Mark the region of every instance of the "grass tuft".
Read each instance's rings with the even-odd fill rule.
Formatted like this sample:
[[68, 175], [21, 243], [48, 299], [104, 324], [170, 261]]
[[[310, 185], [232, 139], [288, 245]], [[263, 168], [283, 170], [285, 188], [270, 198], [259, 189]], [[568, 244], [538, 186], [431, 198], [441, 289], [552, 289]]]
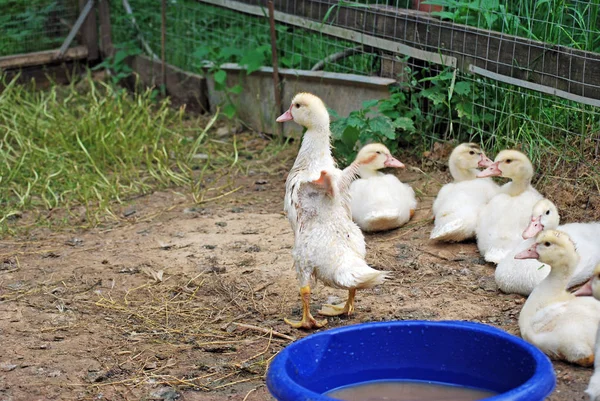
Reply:
[[206, 151], [208, 130], [216, 120], [215, 115], [206, 126], [198, 126], [196, 121], [186, 119], [183, 108], [176, 110], [170, 107], [169, 100], [156, 101], [156, 91], [149, 89], [141, 93], [131, 94], [88, 76], [84, 79], [68, 86], [55, 86], [43, 91], [2, 79], [0, 85], [5, 88], [0, 94], [0, 194], [0, 234], [10, 228], [10, 222], [27, 210], [38, 208], [49, 210], [63, 208], [68, 211], [77, 206], [84, 206], [88, 224], [97, 223], [99, 213], [109, 212], [112, 201], [121, 202], [131, 197], [169, 186], [188, 187], [197, 199], [202, 198], [194, 172], [211, 170], [229, 165], [232, 157], [221, 150], [221, 156], [205, 158], [193, 157], [202, 151], [206, 154], [215, 153]]

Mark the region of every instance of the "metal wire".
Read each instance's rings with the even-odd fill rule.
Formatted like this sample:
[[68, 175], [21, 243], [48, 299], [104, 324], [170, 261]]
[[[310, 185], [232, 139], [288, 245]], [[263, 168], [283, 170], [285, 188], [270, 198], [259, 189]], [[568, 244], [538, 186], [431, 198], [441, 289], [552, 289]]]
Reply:
[[78, 14], [77, 3], [69, 0], [33, 0], [27, 2], [9, 1], [7, 5], [2, 4], [2, 12], [0, 16], [0, 56], [33, 52], [58, 48], [66, 37]]

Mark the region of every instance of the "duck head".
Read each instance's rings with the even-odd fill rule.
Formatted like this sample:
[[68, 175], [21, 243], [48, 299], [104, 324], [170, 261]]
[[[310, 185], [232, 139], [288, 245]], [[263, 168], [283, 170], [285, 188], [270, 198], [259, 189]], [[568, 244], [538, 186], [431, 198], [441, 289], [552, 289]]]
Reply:
[[275, 120], [278, 122], [294, 121], [300, 125], [309, 129], [328, 128], [330, 120], [328, 112], [322, 100], [316, 96], [309, 93], [299, 93], [294, 97], [288, 110]]
[[514, 150], [502, 150], [496, 157], [493, 163], [484, 170], [480, 172], [477, 176], [479, 178], [495, 176], [499, 176], [511, 178], [514, 181], [530, 181], [533, 176], [534, 172], [533, 166], [527, 156], [521, 152]]
[[471, 143], [464, 143], [457, 146], [452, 152], [449, 159], [449, 167], [452, 177], [457, 181], [469, 180], [475, 178], [478, 172], [476, 168], [487, 167], [494, 163], [489, 159], [477, 144]]
[[524, 239], [532, 238], [545, 229], [556, 229], [560, 222], [560, 217], [557, 209], [553, 202], [547, 199], [542, 199], [535, 204], [533, 208], [531, 220], [528, 226], [524, 231], [522, 235]]
[[391, 155], [391, 153], [387, 147], [382, 144], [375, 143], [364, 146], [357, 155], [355, 162], [359, 167], [359, 173], [362, 178], [375, 175], [378, 170], [387, 167], [403, 168], [406, 166]]
[[514, 259], [536, 259], [543, 263], [550, 265], [553, 269], [563, 267], [567, 267], [567, 271], [563, 272], [570, 275], [570, 271], [575, 267], [579, 260], [575, 247], [569, 236], [565, 233], [557, 230], [543, 230], [537, 237], [535, 242], [530, 248], [515, 255]]
[[589, 281], [584, 284], [584, 285], [572, 294], [579, 296], [593, 296], [598, 300], [600, 300], [600, 263], [595, 268], [592, 276]]

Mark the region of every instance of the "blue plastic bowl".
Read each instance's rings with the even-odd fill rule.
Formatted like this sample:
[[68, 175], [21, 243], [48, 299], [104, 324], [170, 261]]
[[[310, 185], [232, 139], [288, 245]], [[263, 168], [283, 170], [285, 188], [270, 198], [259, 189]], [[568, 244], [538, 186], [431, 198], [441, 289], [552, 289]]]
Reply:
[[334, 399], [322, 394], [334, 389], [356, 383], [377, 380], [410, 380], [431, 381], [490, 390], [499, 394], [486, 399], [497, 401], [517, 400], [530, 401], [544, 400], [554, 389], [556, 381], [552, 365], [548, 358], [538, 349], [521, 339], [496, 328], [482, 324], [458, 321], [396, 321], [353, 325], [320, 332], [293, 343], [281, 351], [272, 361], [267, 374], [267, 385], [271, 394], [279, 401], [330, 401]]

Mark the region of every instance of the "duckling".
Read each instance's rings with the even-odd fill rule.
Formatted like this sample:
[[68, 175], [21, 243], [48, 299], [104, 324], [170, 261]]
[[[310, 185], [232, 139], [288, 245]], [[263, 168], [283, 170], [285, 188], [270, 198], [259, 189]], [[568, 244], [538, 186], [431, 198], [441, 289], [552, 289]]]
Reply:
[[487, 169], [480, 172], [476, 177], [481, 178], [496, 176], [509, 177], [512, 181], [503, 185], [495, 196], [484, 206], [479, 215], [476, 230], [477, 244], [480, 252], [488, 262], [498, 263], [509, 254], [512, 249], [521, 244], [523, 231], [527, 226], [533, 205], [542, 198], [541, 194], [531, 186], [534, 170], [530, 161], [526, 155], [516, 150], [503, 150], [497, 156], [494, 161]]
[[387, 147], [378, 143], [374, 143], [364, 146], [359, 152], [355, 161], [358, 165], [358, 173], [360, 178], [350, 184], [351, 210], [352, 218], [363, 231], [370, 232], [389, 230], [402, 226], [413, 216], [417, 203], [414, 191], [409, 185], [402, 183], [395, 175], [379, 173], [378, 170], [387, 167], [404, 168], [404, 164], [393, 157]]
[[594, 362], [594, 345], [597, 329], [600, 322], [600, 302], [591, 297], [578, 297], [566, 291], [566, 287], [579, 259], [573, 243], [565, 232], [553, 230], [545, 230], [537, 236], [534, 244], [528, 249], [516, 255], [515, 259], [536, 259], [551, 266], [549, 275], [534, 289], [524, 305], [519, 317], [519, 325], [522, 337], [539, 348], [551, 358], [564, 360], [582, 366], [591, 366]]
[[443, 186], [440, 190], [433, 204], [434, 227], [429, 238], [440, 241], [459, 242], [474, 237], [480, 211], [499, 190], [499, 186], [489, 178], [476, 179], [479, 172], [478, 167], [487, 167], [493, 163], [475, 143], [464, 143], [457, 146], [452, 152], [449, 159], [449, 169], [454, 181]]
[[322, 327], [327, 324], [326, 320], [317, 321], [310, 313], [310, 280], [312, 276], [329, 286], [348, 290], [350, 295], [344, 305], [324, 305], [319, 313], [326, 316], [333, 316], [353, 313], [356, 289], [369, 288], [382, 283], [386, 277], [386, 273], [371, 268], [364, 260], [366, 249], [363, 235], [359, 227], [350, 219], [348, 190], [359, 164], [354, 164], [343, 172], [336, 168], [331, 157], [330, 146], [329, 116], [321, 100], [313, 95], [302, 93], [294, 98], [289, 110], [276, 120], [280, 122], [293, 120], [307, 128], [299, 153], [286, 182], [285, 209], [296, 238], [292, 254], [300, 285], [300, 292], [303, 305], [303, 313], [301, 321], [284, 320], [294, 328], [314, 329]]
[[[600, 401], [600, 357], [594, 361], [594, 372], [585, 391], [588, 396], [590, 401]], [[586, 285], [579, 290], [581, 296], [593, 296], [595, 299], [600, 301], [600, 263], [595, 268], [591, 279], [586, 284]], [[595, 356], [600, 352], [600, 329], [596, 333], [595, 352]]]
[[294, 121], [307, 129], [304, 133], [301, 146], [294, 164], [286, 180], [284, 203], [284, 210], [292, 227], [292, 231], [296, 231], [297, 223], [297, 209], [298, 185], [302, 182], [317, 180], [323, 170], [332, 170], [336, 168], [336, 164], [331, 153], [331, 146], [330, 142], [331, 134], [329, 126], [330, 120], [327, 110], [321, 99], [311, 93], [299, 93], [293, 99], [289, 109], [275, 120], [279, 122]]
[[600, 250], [597, 244], [597, 239], [600, 234], [600, 223], [572, 223], [559, 226], [560, 216], [555, 204], [548, 199], [544, 198], [540, 200], [534, 205], [529, 226], [524, 231], [522, 235], [525, 240], [498, 263], [495, 272], [495, 278], [499, 289], [506, 293], [516, 293], [527, 296], [548, 274], [551, 268], [547, 265], [533, 260], [515, 260], [513, 256], [532, 245], [535, 241], [534, 237], [544, 230], [548, 229], [552, 230], [557, 229], [568, 234], [575, 245], [580, 258], [574, 272], [569, 281], [567, 288], [580, 284], [589, 279], [596, 264], [600, 262]]

